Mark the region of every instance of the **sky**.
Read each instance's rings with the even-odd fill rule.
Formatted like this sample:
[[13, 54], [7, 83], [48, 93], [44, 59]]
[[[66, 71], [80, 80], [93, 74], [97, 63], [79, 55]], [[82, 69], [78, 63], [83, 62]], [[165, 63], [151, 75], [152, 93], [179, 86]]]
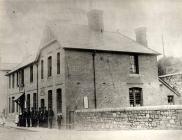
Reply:
[[1, 58], [3, 62], [18, 63], [28, 55], [36, 52], [39, 47], [40, 42], [43, 35], [43, 30], [49, 21], [57, 21], [68, 20], [72, 23], [83, 24], [87, 24], [86, 14], [89, 10], [94, 9], [99, 9], [104, 11], [104, 26], [105, 30], [110, 31], [118, 31], [127, 36], [131, 38], [135, 39], [135, 35], [134, 30], [138, 27], [145, 26], [147, 29], [147, 38], [149, 47], [162, 53], [162, 34], [164, 39], [165, 53], [167, 56], [182, 57], [182, 0], [0, 0], [0, 52]]

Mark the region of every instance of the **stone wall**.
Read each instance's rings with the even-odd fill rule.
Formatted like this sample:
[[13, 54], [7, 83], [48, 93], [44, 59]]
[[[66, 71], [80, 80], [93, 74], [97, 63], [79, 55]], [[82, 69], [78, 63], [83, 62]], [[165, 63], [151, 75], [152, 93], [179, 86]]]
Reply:
[[139, 107], [135, 108], [131, 107], [115, 109], [107, 109], [87, 110], [78, 110], [75, 112], [74, 123], [74, 128], [76, 129], [87, 130], [91, 130], [110, 129], [108, 130], [115, 129], [182, 129], [182, 106], [173, 105], [171, 106], [163, 106], [143, 107]]

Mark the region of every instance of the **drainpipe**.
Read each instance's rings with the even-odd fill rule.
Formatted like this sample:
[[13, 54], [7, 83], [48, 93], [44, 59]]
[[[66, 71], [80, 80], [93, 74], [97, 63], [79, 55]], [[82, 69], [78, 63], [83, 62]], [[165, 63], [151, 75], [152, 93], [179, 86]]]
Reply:
[[38, 97], [38, 81], [39, 83], [38, 78], [38, 62], [36, 63], [37, 71], [37, 105], [36, 103], [37, 107], [37, 111], [38, 109], [38, 100], [39, 102]]
[[95, 50], [92, 54], [92, 56], [93, 62], [92, 60], [93, 64], [93, 75], [94, 89], [94, 96], [95, 110], [97, 107], [97, 102], [96, 89], [96, 80], [95, 67]]

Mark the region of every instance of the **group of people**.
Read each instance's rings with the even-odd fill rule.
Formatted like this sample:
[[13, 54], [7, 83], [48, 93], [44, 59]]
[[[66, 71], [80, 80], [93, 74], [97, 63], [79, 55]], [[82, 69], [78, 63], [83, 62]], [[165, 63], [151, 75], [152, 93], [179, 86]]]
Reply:
[[[24, 127], [31, 127], [29, 126], [35, 127], [39, 126], [40, 127], [47, 127], [52, 128], [53, 123], [54, 113], [52, 109], [50, 107], [47, 111], [46, 107], [42, 107], [37, 110], [38, 109], [32, 108], [30, 111], [30, 108], [24, 109], [23, 109], [21, 114], [17, 116], [16, 120], [17, 126]], [[61, 123], [59, 123], [62, 119], [62, 115], [60, 115], [61, 117], [61, 119], [58, 118], [60, 118], [58, 115], [57, 119], [58, 117], [57, 123], [58, 121], [58, 125], [59, 129], [61, 127]]]

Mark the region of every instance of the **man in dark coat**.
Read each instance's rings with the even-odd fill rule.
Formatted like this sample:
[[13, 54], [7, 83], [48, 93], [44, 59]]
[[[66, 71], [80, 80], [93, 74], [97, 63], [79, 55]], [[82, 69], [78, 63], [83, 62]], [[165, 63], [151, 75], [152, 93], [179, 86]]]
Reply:
[[22, 126], [25, 127], [26, 127], [26, 123], [27, 113], [25, 108], [24, 107], [22, 114]]
[[54, 113], [51, 107], [50, 109], [49, 107], [48, 112], [48, 118], [49, 124], [49, 128], [52, 128], [52, 123], [54, 115]]
[[37, 125], [37, 114], [35, 108], [32, 108], [31, 115], [31, 117], [32, 127], [36, 127]]
[[43, 125], [43, 108], [39, 108], [38, 115], [39, 126], [42, 127]]
[[31, 114], [30, 109], [29, 107], [27, 110], [26, 121], [27, 119], [27, 126], [30, 127]]
[[48, 110], [47, 112], [46, 107], [44, 107], [43, 112], [43, 127], [46, 127], [47, 129], [48, 125]]
[[38, 110], [36, 108], [34, 111], [34, 122], [35, 120], [34, 124], [35, 122], [35, 127], [39, 126], [38, 125]]
[[62, 113], [58, 113], [60, 114], [57, 114], [57, 117], [58, 129], [61, 129], [61, 125], [63, 117], [62, 118]]

